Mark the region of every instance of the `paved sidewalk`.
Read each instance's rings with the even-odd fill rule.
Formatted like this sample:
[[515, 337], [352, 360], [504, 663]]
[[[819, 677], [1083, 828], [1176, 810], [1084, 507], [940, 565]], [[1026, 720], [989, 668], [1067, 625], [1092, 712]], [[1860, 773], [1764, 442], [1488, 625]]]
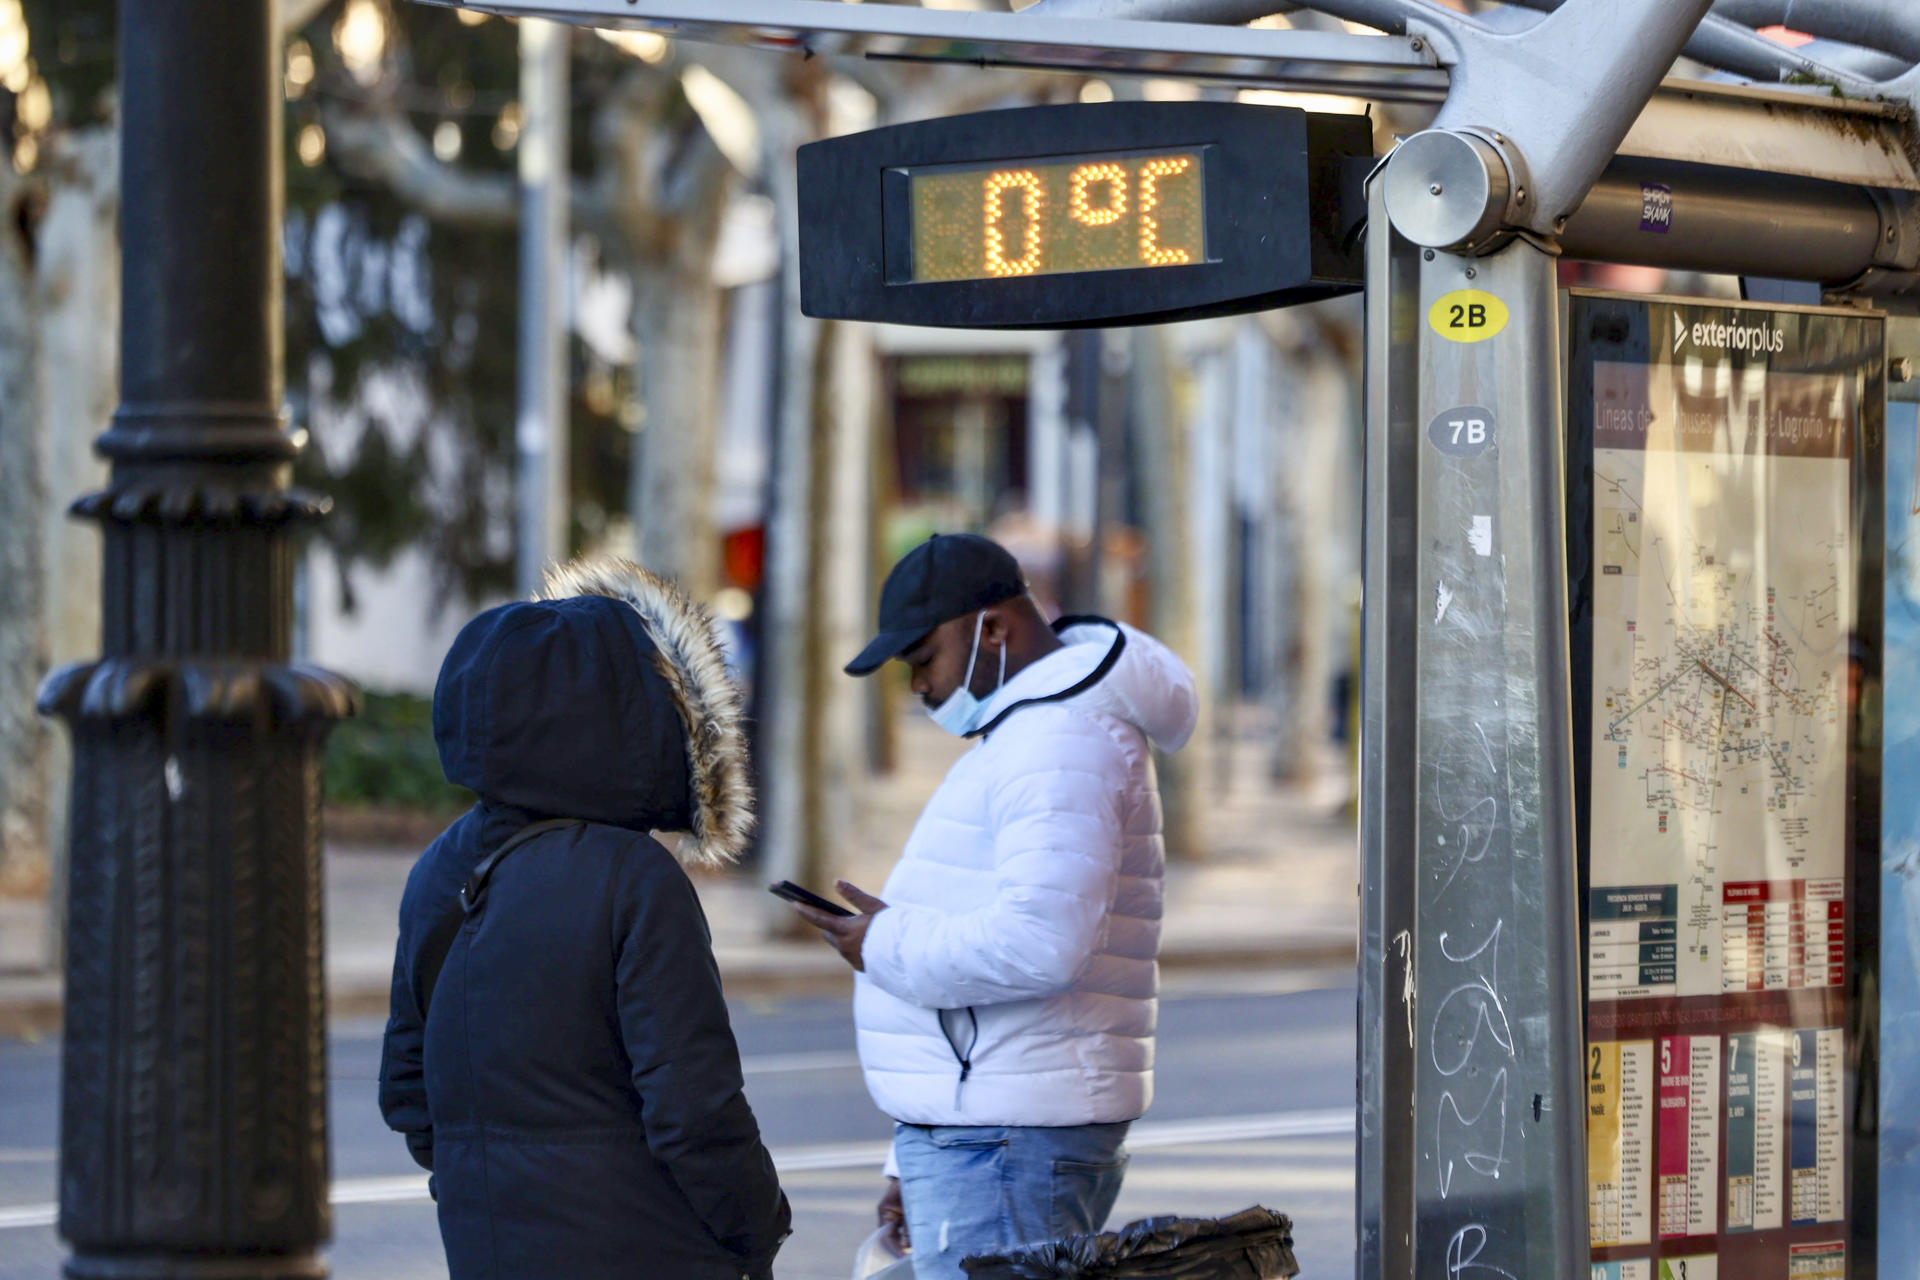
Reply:
[[[1278, 785], [1267, 778], [1262, 740], [1246, 730], [1222, 741], [1210, 764], [1213, 793], [1201, 807], [1202, 861], [1177, 861], [1168, 867], [1161, 961], [1170, 980], [1200, 969], [1330, 969], [1352, 964], [1356, 937], [1358, 864], [1355, 831], [1345, 811], [1345, 781], [1333, 756], [1307, 781]], [[331, 1007], [338, 1016], [380, 1013], [386, 1005], [399, 897], [416, 850], [329, 847], [326, 857], [327, 966]], [[766, 893], [758, 874], [747, 872], [696, 880], [713, 932], [716, 955], [731, 995], [749, 997], [851, 989], [848, 969], [818, 938], [777, 936], [790, 922], [790, 910]], [[855, 816], [834, 873], [877, 891], [925, 801], [963, 746], [916, 715], [901, 722], [897, 771], [868, 785], [849, 809]], [[16, 962], [0, 966], [0, 1038], [45, 1035], [58, 1026], [59, 979]], [[39, 940], [28, 936], [43, 916], [35, 904], [6, 904], [0, 915], [0, 959], [32, 956]]]

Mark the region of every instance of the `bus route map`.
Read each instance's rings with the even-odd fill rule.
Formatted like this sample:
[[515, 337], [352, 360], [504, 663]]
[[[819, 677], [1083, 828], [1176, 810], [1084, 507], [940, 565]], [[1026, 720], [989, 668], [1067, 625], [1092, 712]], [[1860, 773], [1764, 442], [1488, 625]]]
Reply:
[[1600, 1000], [1839, 986], [1844, 964], [1846, 704], [1851, 592], [1850, 499], [1851, 383], [1839, 377], [1753, 370], [1752, 386], [1728, 366], [1694, 371], [1710, 384], [1689, 389], [1684, 367], [1602, 363], [1595, 376], [1592, 840], [1607, 855], [1592, 867], [1588, 964], [1590, 998]]

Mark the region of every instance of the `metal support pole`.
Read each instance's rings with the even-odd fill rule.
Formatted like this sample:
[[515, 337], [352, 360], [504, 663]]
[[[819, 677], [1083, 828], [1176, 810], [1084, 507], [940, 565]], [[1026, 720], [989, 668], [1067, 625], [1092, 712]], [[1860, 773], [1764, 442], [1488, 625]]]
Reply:
[[273, 0], [122, 0], [119, 19], [123, 283], [121, 408], [96, 447], [112, 464], [110, 488], [75, 505], [104, 532], [103, 658], [59, 670], [41, 687], [40, 708], [67, 721], [74, 739], [67, 978], [62, 1093], [60, 1231], [73, 1247], [67, 1277], [258, 1280], [325, 1275], [317, 1249], [329, 1234], [320, 887], [320, 751], [330, 722], [353, 711], [358, 694], [343, 679], [290, 663], [295, 524], [324, 513], [325, 500], [287, 488], [297, 444], [281, 420], [281, 135], [278, 6]]
[[1403, 781], [1417, 776], [1416, 738], [1404, 729], [1416, 719], [1415, 686], [1403, 670], [1417, 651], [1418, 608], [1413, 579], [1417, 563], [1418, 367], [1413, 309], [1417, 304], [1419, 255], [1391, 230], [1377, 178], [1372, 185], [1367, 236], [1365, 446], [1360, 748], [1362, 879], [1358, 1045], [1356, 1276], [1392, 1280], [1413, 1275], [1412, 1189], [1418, 1109], [1413, 1083], [1415, 1052], [1411, 877], [1398, 870], [1416, 838], [1415, 791]]
[[570, 518], [567, 351], [569, 117], [568, 68], [570, 27], [531, 17], [520, 23], [521, 88], [526, 124], [517, 148], [521, 197], [516, 438], [518, 459], [516, 494], [519, 524], [516, 551], [516, 588], [524, 596], [537, 590], [546, 564], [566, 558]]
[[1419, 248], [1395, 233], [1385, 212], [1384, 183], [1376, 183], [1370, 219], [1366, 630], [1359, 1274], [1374, 1277], [1497, 1275], [1568, 1279], [1586, 1274], [1585, 1137], [1579, 1059], [1582, 1036], [1577, 933], [1564, 528], [1564, 413], [1554, 259], [1523, 241], [1479, 260]]

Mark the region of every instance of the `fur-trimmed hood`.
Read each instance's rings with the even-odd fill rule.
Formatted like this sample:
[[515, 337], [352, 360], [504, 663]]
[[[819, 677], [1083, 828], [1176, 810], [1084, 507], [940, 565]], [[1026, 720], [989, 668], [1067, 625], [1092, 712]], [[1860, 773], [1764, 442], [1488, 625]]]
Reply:
[[655, 664], [669, 685], [687, 733], [692, 801], [690, 836], [679, 852], [684, 863], [722, 866], [743, 854], [755, 822], [741, 695], [726, 666], [720, 630], [709, 612], [670, 582], [623, 558], [583, 558], [548, 570], [540, 596], [545, 601], [573, 597], [598, 597], [622, 601], [638, 615], [656, 649]]
[[723, 865], [743, 853], [754, 822], [740, 696], [727, 673], [718, 630], [708, 614], [670, 583], [624, 560], [598, 558], [552, 569], [538, 600], [491, 609], [466, 625], [450, 650], [435, 693], [433, 727], [447, 779], [477, 792], [484, 804], [526, 817], [569, 817], [642, 831], [687, 831], [677, 854], [686, 865]]

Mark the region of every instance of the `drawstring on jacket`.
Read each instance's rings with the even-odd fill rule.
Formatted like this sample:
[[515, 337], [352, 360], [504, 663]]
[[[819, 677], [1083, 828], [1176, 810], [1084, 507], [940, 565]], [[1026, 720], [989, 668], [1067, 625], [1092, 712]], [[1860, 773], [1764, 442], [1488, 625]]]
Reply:
[[948, 1013], [958, 1011], [940, 1010], [936, 1015], [944, 1036], [960, 1067], [954, 1097], [954, 1107], [956, 1111], [960, 1108], [961, 1090], [971, 1072], [971, 1057], [978, 1040], [978, 1019], [973, 1007], [967, 1007], [965, 1011], [971, 1023], [971, 1035], [966, 1048], [963, 1052], [948, 1027], [946, 1019]]

